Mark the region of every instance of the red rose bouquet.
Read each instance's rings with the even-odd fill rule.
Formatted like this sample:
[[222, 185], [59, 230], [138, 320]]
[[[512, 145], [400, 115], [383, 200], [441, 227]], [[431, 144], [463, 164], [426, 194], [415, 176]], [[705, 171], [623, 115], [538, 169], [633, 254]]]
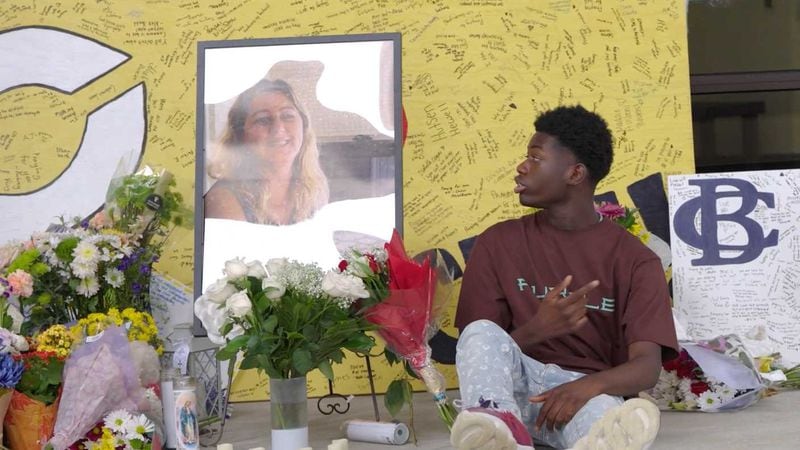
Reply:
[[457, 413], [454, 407], [447, 399], [444, 377], [433, 364], [428, 341], [438, 329], [438, 325], [446, 295], [436, 295], [437, 285], [452, 282], [452, 276], [447, 274], [447, 270], [432, 263], [429, 256], [420, 263], [408, 258], [399, 235], [396, 230], [391, 240], [384, 248], [366, 252], [354, 251], [339, 263], [338, 271], [360, 278], [370, 295], [363, 303], [362, 311], [366, 320], [378, 326], [377, 333], [386, 343], [387, 348], [407, 362], [412, 371], [424, 382], [428, 390], [433, 394], [440, 416], [449, 428], [452, 424]]

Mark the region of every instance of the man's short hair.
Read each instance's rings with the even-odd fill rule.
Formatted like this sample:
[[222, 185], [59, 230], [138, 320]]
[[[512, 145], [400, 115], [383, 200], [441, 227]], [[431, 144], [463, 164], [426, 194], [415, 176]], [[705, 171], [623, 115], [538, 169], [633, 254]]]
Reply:
[[613, 145], [611, 133], [605, 120], [597, 114], [589, 111], [580, 105], [573, 106], [561, 106], [543, 113], [536, 118], [534, 125], [536, 131], [548, 134], [557, 138], [561, 144], [571, 150], [578, 160], [587, 167], [590, 180], [595, 184], [604, 178], [609, 172], [613, 159]]

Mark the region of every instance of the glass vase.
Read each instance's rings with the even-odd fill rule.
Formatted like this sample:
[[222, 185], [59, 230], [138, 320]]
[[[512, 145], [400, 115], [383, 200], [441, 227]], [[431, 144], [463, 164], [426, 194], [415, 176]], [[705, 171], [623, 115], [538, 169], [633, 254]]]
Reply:
[[295, 450], [308, 446], [307, 384], [305, 376], [287, 379], [270, 378], [271, 441], [271, 450]]

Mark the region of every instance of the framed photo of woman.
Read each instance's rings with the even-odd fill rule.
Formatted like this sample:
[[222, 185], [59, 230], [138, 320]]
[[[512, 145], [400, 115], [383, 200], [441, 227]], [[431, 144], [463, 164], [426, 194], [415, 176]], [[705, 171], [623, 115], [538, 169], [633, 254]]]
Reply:
[[399, 33], [198, 42], [195, 274], [195, 298], [221, 276], [225, 261], [238, 257], [261, 260], [283, 257], [306, 262], [316, 262], [324, 269], [336, 266], [343, 250], [380, 245], [389, 239], [394, 228], [402, 231], [401, 166], [402, 122], [400, 76], [400, 37]]

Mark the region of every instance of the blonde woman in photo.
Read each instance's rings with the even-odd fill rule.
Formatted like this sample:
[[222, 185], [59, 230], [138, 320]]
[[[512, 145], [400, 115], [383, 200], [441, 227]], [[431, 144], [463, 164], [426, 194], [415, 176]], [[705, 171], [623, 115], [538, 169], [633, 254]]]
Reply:
[[289, 84], [282, 80], [264, 79], [240, 94], [229, 111], [226, 129], [220, 142], [220, 146], [208, 168], [208, 175], [216, 181], [205, 195], [205, 217], [237, 220], [270, 225], [287, 225], [310, 219], [317, 210], [328, 203], [329, 193], [328, 183], [319, 163], [319, 152], [308, 115]]

